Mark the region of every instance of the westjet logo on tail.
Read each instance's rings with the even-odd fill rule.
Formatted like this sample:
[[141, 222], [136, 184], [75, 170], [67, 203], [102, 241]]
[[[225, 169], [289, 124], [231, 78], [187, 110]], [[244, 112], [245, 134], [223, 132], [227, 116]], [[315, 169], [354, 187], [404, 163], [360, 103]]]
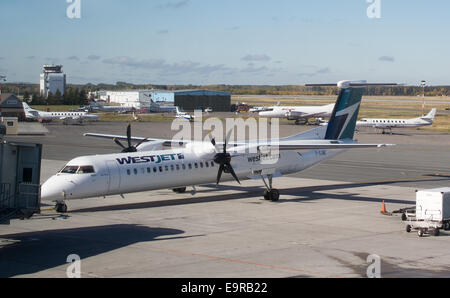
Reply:
[[176, 154], [153, 155], [138, 157], [133, 157], [129, 156], [124, 158], [118, 158], [116, 159], [120, 165], [128, 164], [132, 164], [145, 163], [153, 162], [157, 164], [165, 161], [182, 160], [184, 159], [184, 155], [180, 153]]

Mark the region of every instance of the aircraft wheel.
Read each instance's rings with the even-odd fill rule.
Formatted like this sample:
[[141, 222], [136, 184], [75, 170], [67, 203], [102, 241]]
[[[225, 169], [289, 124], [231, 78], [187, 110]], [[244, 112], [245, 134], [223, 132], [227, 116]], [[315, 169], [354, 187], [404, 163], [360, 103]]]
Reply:
[[181, 193], [179, 194], [184, 193], [186, 192], [186, 187], [181, 187], [183, 188], [176, 188], [172, 190], [176, 193]]
[[450, 222], [446, 222], [445, 224], [444, 222], [444, 227], [443, 227], [445, 231], [446, 231], [450, 230]]
[[278, 201], [279, 201], [279, 199], [280, 195], [278, 190], [276, 189], [272, 189], [270, 192], [270, 197], [271, 201], [275, 202]]
[[441, 229], [438, 228], [434, 229], [433, 234], [435, 236], [439, 236], [440, 234], [440, 230]]
[[59, 213], [66, 213], [67, 211], [67, 206], [64, 202], [62, 203], [57, 203], [55, 206], [55, 210]]
[[271, 196], [269, 191], [267, 190], [265, 190], [264, 193], [264, 199], [267, 200], [271, 200]]
[[407, 225], [406, 228], [406, 232], [410, 233], [411, 231], [411, 225]]
[[419, 229], [418, 232], [418, 236], [421, 237], [425, 234], [424, 233], [423, 229]]

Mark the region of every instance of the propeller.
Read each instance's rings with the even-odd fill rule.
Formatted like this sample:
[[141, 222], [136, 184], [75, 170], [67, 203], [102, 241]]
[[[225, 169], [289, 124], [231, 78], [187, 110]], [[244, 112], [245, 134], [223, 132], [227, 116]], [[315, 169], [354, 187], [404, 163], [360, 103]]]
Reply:
[[216, 148], [216, 154], [213, 159], [215, 163], [220, 165], [219, 168], [217, 176], [217, 180], [216, 185], [219, 185], [221, 177], [223, 172], [228, 173], [230, 173], [236, 181], [240, 184], [240, 182], [232, 166], [231, 165], [231, 156], [227, 151], [227, 144], [229, 141], [231, 134], [232, 130], [230, 130], [227, 135], [226, 139], [223, 145], [223, 151], [221, 152], [217, 152], [218, 151], [216, 147], [216, 143], [215, 139], [210, 136], [210, 138], [212, 145]]
[[135, 152], [137, 152], [137, 147], [148, 140], [148, 138], [146, 138], [142, 140], [138, 143], [136, 145], [132, 145], [131, 138], [131, 125], [129, 122], [127, 129], [127, 143], [128, 147], [124, 146], [117, 138], [114, 138], [113, 141], [122, 148], [122, 153]]

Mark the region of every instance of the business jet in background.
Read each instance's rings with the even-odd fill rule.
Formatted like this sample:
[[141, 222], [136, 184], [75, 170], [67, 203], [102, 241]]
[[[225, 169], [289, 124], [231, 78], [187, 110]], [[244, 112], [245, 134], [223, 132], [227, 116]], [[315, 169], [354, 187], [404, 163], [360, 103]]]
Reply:
[[89, 110], [93, 112], [102, 112], [121, 113], [129, 113], [134, 112], [137, 110], [133, 107], [123, 106], [107, 106], [103, 105], [92, 99], [91, 98], [90, 104], [88, 107]]
[[187, 121], [193, 122], [195, 118], [194, 116], [189, 114], [185, 112], [182, 112], [178, 106], [176, 108], [176, 114], [175, 118], [184, 119], [189, 120]]
[[364, 127], [370, 127], [382, 130], [382, 134], [385, 134], [386, 130], [389, 130], [392, 135], [392, 128], [414, 128], [426, 126], [430, 126], [433, 124], [436, 113], [436, 109], [434, 107], [426, 116], [409, 119], [397, 119], [375, 118], [364, 118], [357, 122], [357, 128]]
[[23, 106], [25, 114], [26, 119], [31, 120], [48, 121], [59, 120], [63, 120], [64, 124], [75, 123], [73, 122], [79, 123], [83, 123], [83, 121], [97, 121], [100, 116], [89, 114], [86, 112], [47, 112], [36, 110], [31, 108], [27, 103], [23, 102]]
[[[125, 136], [118, 136], [89, 133], [84, 136], [88, 136], [112, 139], [123, 148], [122, 153], [79, 157], [72, 160], [58, 173], [45, 182], [41, 189], [42, 200], [57, 200], [56, 211], [67, 212], [65, 200], [113, 195], [161, 189], [172, 189], [178, 193], [186, 192], [186, 187], [234, 180], [240, 184], [243, 179], [262, 179], [265, 186], [264, 199], [278, 202], [280, 194], [272, 185], [272, 178], [301, 171], [351, 148], [376, 148], [387, 146], [386, 144], [358, 144], [353, 138], [364, 87], [371, 84], [363, 84], [359, 80], [355, 86], [351, 81], [340, 81], [338, 85], [340, 92], [328, 126], [321, 126], [314, 129], [281, 139], [230, 142], [231, 130], [227, 133], [225, 141], [220, 143], [210, 136], [210, 142], [198, 142], [186, 140], [169, 140], [132, 137], [130, 125]], [[126, 140], [128, 146], [123, 145], [119, 140]], [[160, 150], [163, 146], [171, 149]], [[134, 146], [131, 141], [139, 141]]]
[[295, 120], [296, 125], [302, 122], [307, 123], [310, 118], [314, 118], [318, 119], [318, 124], [322, 120], [321, 118], [330, 117], [334, 107], [335, 103], [323, 106], [274, 106], [267, 109], [259, 112], [259, 117], [276, 118], [284, 118], [288, 120]]

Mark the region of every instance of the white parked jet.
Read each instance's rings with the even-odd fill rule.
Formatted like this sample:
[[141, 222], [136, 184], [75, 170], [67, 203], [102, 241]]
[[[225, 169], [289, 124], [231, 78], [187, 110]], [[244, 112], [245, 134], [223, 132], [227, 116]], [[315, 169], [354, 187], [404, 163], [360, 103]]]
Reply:
[[[41, 194], [43, 200], [57, 200], [56, 210], [64, 212], [68, 209], [63, 200], [113, 195], [161, 189], [172, 189], [176, 192], [184, 192], [187, 186], [203, 185], [223, 181], [253, 179], [262, 179], [266, 188], [264, 195], [265, 200], [277, 201], [280, 195], [278, 190], [272, 187], [272, 178], [301, 171], [351, 148], [374, 148], [388, 146], [384, 144], [359, 144], [353, 139], [357, 117], [363, 93], [363, 86], [360, 81], [355, 85], [350, 81], [340, 81], [338, 85], [340, 92], [328, 126], [322, 126], [290, 137], [274, 140], [257, 140], [229, 143], [230, 131], [224, 143], [219, 145], [213, 138], [210, 142], [199, 142], [155, 139], [132, 137], [129, 125], [126, 136], [116, 136], [100, 134], [84, 134], [93, 137], [111, 138], [123, 148], [122, 153], [79, 157], [72, 160], [59, 172], [42, 185]], [[153, 150], [162, 146], [172, 147], [166, 150]], [[128, 147], [123, 146], [119, 140], [127, 140]], [[172, 143], [185, 147], [174, 148]], [[140, 141], [134, 147], [131, 141]]]
[[323, 106], [279, 106], [279, 105], [271, 107], [259, 112], [259, 117], [278, 118], [285, 118], [289, 120], [295, 120], [296, 125], [302, 120], [306, 122], [311, 118], [319, 118], [330, 117], [333, 110], [335, 103]]
[[192, 122], [193, 120], [194, 122], [194, 116], [189, 114], [185, 112], [180, 111], [180, 109], [177, 105], [176, 110], [176, 116], [175, 116], [176, 118], [185, 119]]
[[65, 122], [71, 121], [76, 121], [80, 123], [85, 120], [90, 121], [95, 121], [99, 119], [99, 116], [89, 114], [85, 112], [47, 112], [36, 110], [31, 108], [27, 103], [23, 102], [23, 106], [25, 113], [26, 119], [39, 120], [49, 121], [54, 120], [62, 120]]
[[416, 118], [408, 119], [397, 119], [375, 118], [364, 118], [357, 122], [357, 127], [372, 127], [377, 129], [381, 129], [383, 134], [385, 133], [385, 130], [389, 130], [392, 134], [392, 128], [413, 128], [426, 126], [430, 126], [433, 124], [436, 113], [436, 109], [434, 108], [425, 116]]
[[94, 100], [91, 100], [89, 107], [93, 112], [99, 112], [97, 111], [104, 112], [123, 113], [133, 112], [137, 110], [133, 107], [125, 106], [106, 106], [99, 103]]

